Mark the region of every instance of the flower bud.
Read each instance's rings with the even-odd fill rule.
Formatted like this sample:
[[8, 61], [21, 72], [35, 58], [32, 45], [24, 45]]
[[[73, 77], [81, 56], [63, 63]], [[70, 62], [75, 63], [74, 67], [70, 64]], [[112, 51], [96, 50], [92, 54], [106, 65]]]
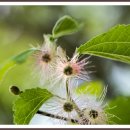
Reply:
[[9, 89], [11, 90], [9, 91], [15, 95], [19, 95], [21, 93], [20, 89], [16, 86], [11, 86]]

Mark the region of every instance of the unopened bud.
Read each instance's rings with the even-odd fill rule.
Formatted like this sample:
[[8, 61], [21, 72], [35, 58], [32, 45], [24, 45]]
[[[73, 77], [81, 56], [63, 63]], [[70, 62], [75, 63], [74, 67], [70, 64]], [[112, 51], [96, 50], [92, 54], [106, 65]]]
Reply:
[[11, 90], [9, 91], [15, 95], [19, 95], [21, 93], [20, 89], [16, 86], [11, 86], [9, 89]]

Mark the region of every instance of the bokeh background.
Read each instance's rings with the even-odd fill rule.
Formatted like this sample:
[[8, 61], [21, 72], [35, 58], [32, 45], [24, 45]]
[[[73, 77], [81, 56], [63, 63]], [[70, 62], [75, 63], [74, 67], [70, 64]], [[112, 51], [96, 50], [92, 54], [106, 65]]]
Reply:
[[[66, 51], [69, 56], [73, 56], [72, 55], [76, 47], [80, 46], [80, 44], [84, 43], [91, 38], [102, 33], [106, 31], [110, 28], [118, 24], [130, 24], [130, 6], [89, 6], [84, 6], [0, 6], [0, 63], [4, 62], [4, 61], [12, 56], [17, 54], [27, 49], [32, 45], [43, 44], [43, 34], [51, 33], [51, 31], [56, 21], [61, 17], [65, 15], [69, 15], [80, 21], [84, 23], [84, 27], [78, 32], [72, 35], [66, 36], [59, 39], [58, 44], [62, 46]], [[91, 63], [97, 67], [95, 67], [96, 73], [92, 74], [93, 79], [101, 82], [105, 85], [108, 85], [108, 89], [107, 98], [113, 98], [120, 95], [129, 96], [130, 94], [130, 82], [129, 84], [130, 76], [130, 65], [123, 63], [110, 60], [93, 56], [91, 59], [93, 63]], [[14, 85], [19, 86], [22, 91], [26, 88], [37, 87], [39, 82], [31, 75], [32, 71], [30, 68], [31, 65], [28, 60], [25, 64], [19, 65], [9, 71], [4, 79], [0, 85], [0, 124], [13, 124], [13, 119], [12, 104], [16, 97], [9, 92], [9, 86]]]

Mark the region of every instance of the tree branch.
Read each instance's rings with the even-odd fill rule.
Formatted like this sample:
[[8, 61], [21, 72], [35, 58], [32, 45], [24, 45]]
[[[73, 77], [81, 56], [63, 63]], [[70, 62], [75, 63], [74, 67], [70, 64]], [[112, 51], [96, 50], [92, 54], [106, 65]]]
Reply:
[[71, 121], [73, 123], [78, 123], [78, 120], [74, 119], [69, 119], [65, 117], [60, 116], [49, 113], [38, 110], [37, 113], [38, 114], [46, 116], [57, 119], [60, 119], [66, 121]]

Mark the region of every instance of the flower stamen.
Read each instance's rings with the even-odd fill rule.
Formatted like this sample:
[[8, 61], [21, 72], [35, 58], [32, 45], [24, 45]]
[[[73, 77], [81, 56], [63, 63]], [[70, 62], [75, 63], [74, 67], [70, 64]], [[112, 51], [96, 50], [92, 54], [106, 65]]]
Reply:
[[49, 54], [47, 53], [45, 53], [42, 57], [42, 61], [47, 63], [51, 61], [51, 58]]
[[91, 118], [96, 119], [98, 116], [98, 112], [95, 110], [91, 110], [89, 114]]
[[73, 68], [70, 66], [68, 66], [64, 68], [64, 74], [68, 76], [73, 74]]
[[74, 108], [72, 103], [70, 102], [65, 102], [63, 106], [63, 109], [67, 112], [72, 112]]

